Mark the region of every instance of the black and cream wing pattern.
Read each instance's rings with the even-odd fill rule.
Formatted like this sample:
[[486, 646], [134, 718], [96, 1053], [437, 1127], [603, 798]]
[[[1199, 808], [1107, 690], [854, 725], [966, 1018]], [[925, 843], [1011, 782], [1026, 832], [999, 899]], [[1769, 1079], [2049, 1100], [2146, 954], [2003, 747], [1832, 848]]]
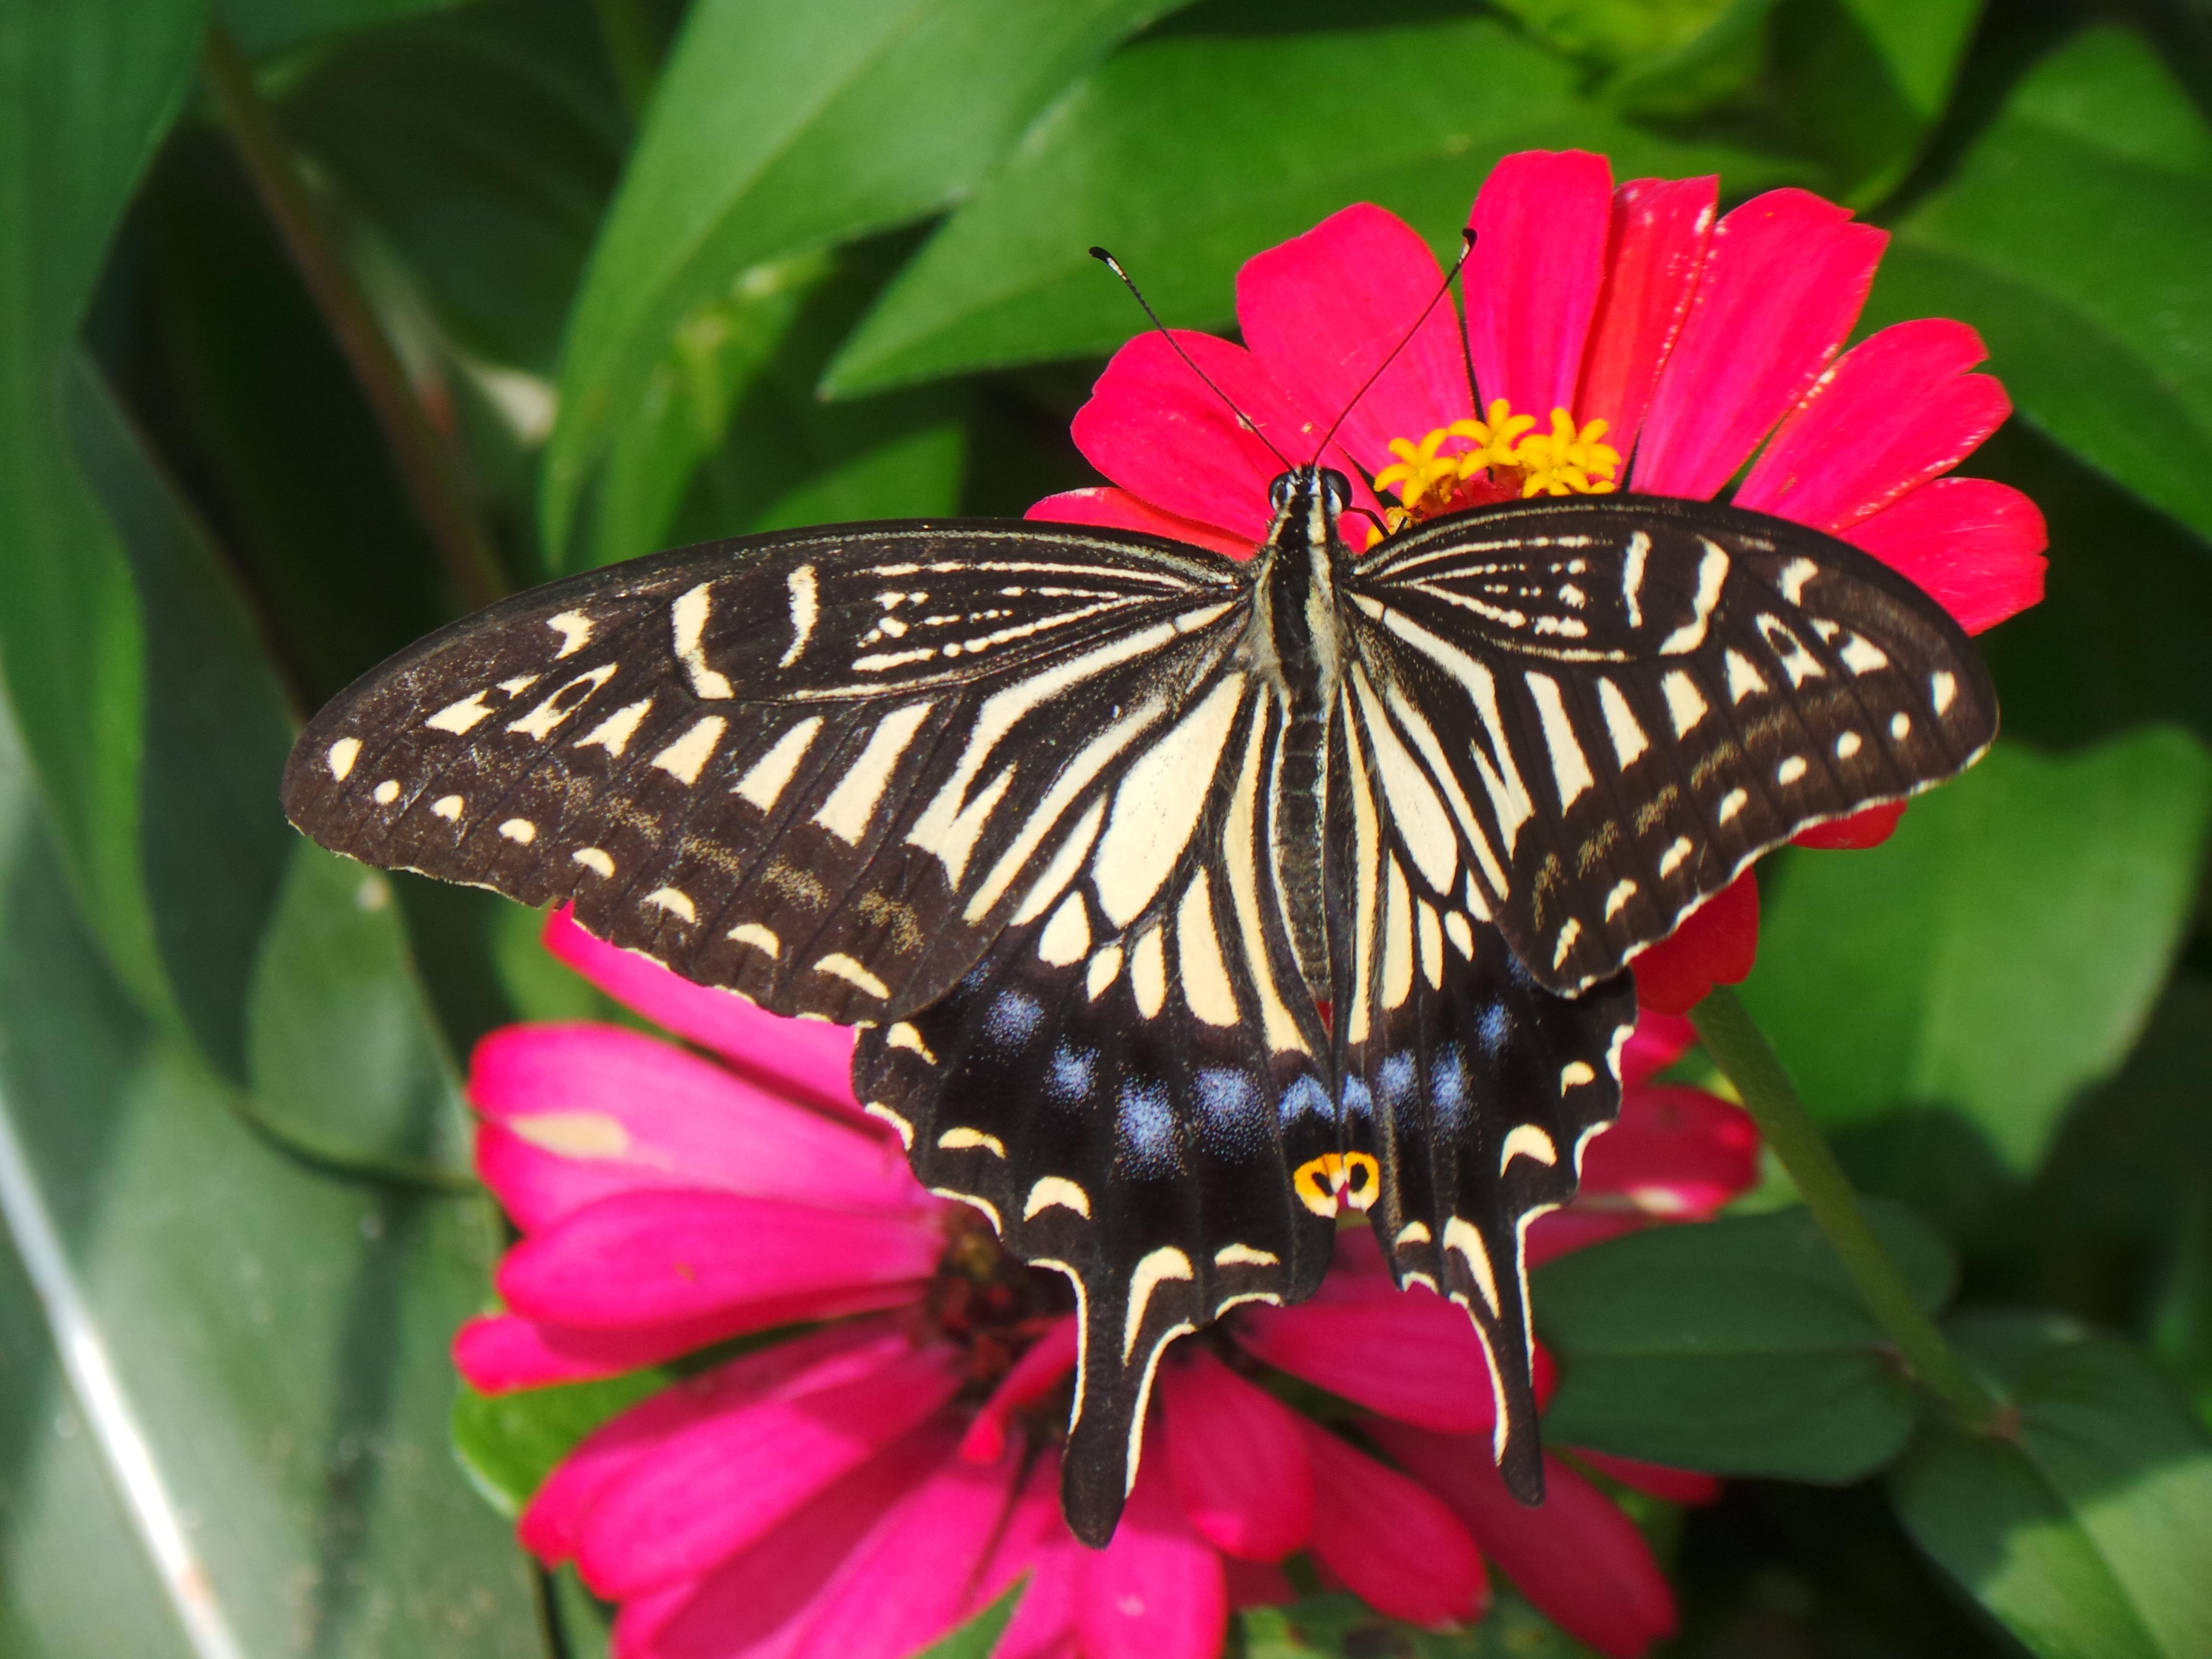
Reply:
[[287, 812], [320, 842], [367, 861], [489, 886], [532, 905], [567, 901], [591, 932], [775, 1010], [859, 1024], [855, 1094], [897, 1131], [923, 1183], [980, 1209], [1015, 1254], [1074, 1283], [1082, 1339], [1062, 1488], [1077, 1532], [1103, 1544], [1133, 1481], [1150, 1386], [1164, 1346], [1246, 1301], [1293, 1302], [1319, 1285], [1340, 1209], [1367, 1212], [1401, 1284], [1425, 1283], [1466, 1308], [1492, 1358], [1500, 1467], [1524, 1500], [1541, 1496], [1523, 1242], [1531, 1221], [1572, 1198], [1588, 1139], [1614, 1116], [1635, 1000], [1623, 966], [1760, 852], [1808, 825], [1925, 787], [1970, 763], [1995, 734], [1995, 699], [1972, 648], [1936, 606], [1868, 557], [1819, 533], [1727, 507], [1627, 498], [1520, 505], [1440, 519], [1355, 559], [1339, 539], [1322, 474], [1287, 475], [1272, 537], [1249, 563], [1133, 532], [1053, 525], [962, 522], [848, 526], [691, 549], [552, 585], [453, 625], [367, 677], [315, 718], [287, 768]]

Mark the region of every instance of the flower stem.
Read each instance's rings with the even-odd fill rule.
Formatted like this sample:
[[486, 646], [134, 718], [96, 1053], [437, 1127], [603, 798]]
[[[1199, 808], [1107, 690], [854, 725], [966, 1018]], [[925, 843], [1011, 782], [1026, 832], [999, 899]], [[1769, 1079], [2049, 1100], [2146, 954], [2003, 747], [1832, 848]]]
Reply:
[[255, 86], [250, 68], [228, 31], [218, 22], [210, 26], [202, 67], [246, 172], [325, 324], [347, 361], [384, 435], [403, 486], [465, 606], [475, 609], [503, 595], [508, 586], [492, 544], [468, 499], [453, 456], [424, 411], [387, 335], [338, 252], [293, 161], [272, 112]]
[[1731, 1082], [1838, 1256], [1867, 1309], [1893, 1344], [1915, 1377], [1943, 1401], [1960, 1426], [1977, 1432], [1994, 1426], [1997, 1404], [1948, 1344], [1931, 1317], [1915, 1299], [1899, 1271], [1869, 1226], [1850, 1182], [1771, 1048], [1731, 988], [1717, 985], [1689, 1015], [1709, 1054]]

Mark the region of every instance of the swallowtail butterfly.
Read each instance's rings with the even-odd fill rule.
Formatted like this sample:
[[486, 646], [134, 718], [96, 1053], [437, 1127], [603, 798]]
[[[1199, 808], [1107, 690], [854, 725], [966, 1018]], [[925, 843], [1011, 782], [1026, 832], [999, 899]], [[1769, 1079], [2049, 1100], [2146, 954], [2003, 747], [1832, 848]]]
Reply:
[[454, 623], [372, 672], [319, 714], [291, 756], [283, 789], [290, 819], [322, 844], [365, 861], [487, 886], [532, 906], [565, 902], [590, 932], [778, 1012], [859, 1024], [855, 1092], [898, 1133], [923, 1183], [985, 1212], [1010, 1249], [1074, 1281], [1083, 1339], [1063, 1496], [1076, 1531], [1103, 1544], [1133, 1478], [1147, 1395], [1164, 1346], [1242, 1303], [1298, 1300], [1322, 1281], [1340, 1204], [1366, 1212], [1401, 1284], [1426, 1284], [1466, 1308], [1492, 1357], [1502, 1472], [1525, 1502], [1542, 1493], [1523, 1242], [1530, 1221], [1571, 1198], [1589, 1139], [1614, 1116], [1635, 999], [1624, 964], [1768, 848], [1809, 825], [1925, 788], [1972, 763], [1996, 732], [1992, 686], [1960, 629], [1913, 586], [1850, 546], [1802, 526], [1724, 506], [1630, 495], [1541, 500], [1443, 516], [1355, 556], [1339, 534], [1345, 478], [1309, 465], [1276, 480], [1270, 537], [1249, 563], [1142, 533], [1054, 524], [957, 520], [849, 525], [705, 544], [558, 581]]

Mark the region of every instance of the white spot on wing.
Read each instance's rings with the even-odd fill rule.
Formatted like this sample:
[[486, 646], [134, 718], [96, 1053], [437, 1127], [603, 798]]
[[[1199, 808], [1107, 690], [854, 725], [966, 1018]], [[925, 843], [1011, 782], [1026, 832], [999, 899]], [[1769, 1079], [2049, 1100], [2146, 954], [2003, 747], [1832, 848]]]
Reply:
[[1893, 738], [1901, 741], [1909, 735], [1911, 726], [1910, 716], [1905, 713], [1899, 712], [1893, 715], [1890, 724], [1890, 730]]
[[1777, 584], [1778, 590], [1786, 601], [1794, 606], [1802, 606], [1805, 587], [1811, 578], [1818, 574], [1818, 567], [1813, 561], [1797, 557], [1786, 565], [1779, 574]]
[[734, 787], [734, 792], [764, 813], [771, 811], [793, 777], [822, 726], [820, 716], [811, 716], [793, 726], [747, 771]]
[[1804, 777], [1808, 769], [1805, 757], [1793, 755], [1782, 761], [1777, 769], [1777, 781], [1783, 785], [1791, 784]]
[[1742, 810], [1748, 801], [1747, 793], [1740, 787], [1728, 791], [1720, 803], [1717, 814], [1717, 821], [1722, 823], [1729, 823]]
[[1693, 850], [1693, 844], [1687, 836], [1678, 836], [1662, 855], [1657, 866], [1659, 874], [1662, 879], [1671, 876]]
[[[781, 943], [779, 936], [771, 929], [757, 922], [747, 922], [731, 928], [725, 936], [731, 940], [758, 949], [771, 958], [780, 957]], [[896, 1027], [891, 1046], [900, 1046], [896, 1039]]]
[[1856, 731], [1845, 731], [1836, 738], [1835, 751], [1839, 758], [1850, 759], [1858, 753], [1863, 745], [1863, 738]]
[[1581, 926], [1578, 919], [1570, 917], [1559, 930], [1555, 948], [1553, 966], [1556, 970], [1563, 966], [1579, 936]]
[[1632, 535], [1626, 548], [1623, 566], [1622, 591], [1628, 623], [1632, 629], [1640, 629], [1643, 623], [1640, 605], [1640, 590], [1650, 544], [1649, 534], [1640, 530]]
[[1454, 947], [1463, 958], [1472, 959], [1474, 953], [1474, 939], [1468, 917], [1457, 911], [1451, 911], [1443, 917], [1443, 926], [1446, 935]]
[[1534, 1124], [1524, 1123], [1515, 1126], [1505, 1136], [1500, 1152], [1500, 1171], [1516, 1157], [1524, 1156], [1547, 1166], [1555, 1166], [1559, 1158], [1556, 1143], [1544, 1129]]
[[1649, 741], [1625, 696], [1611, 679], [1601, 677], [1598, 681], [1599, 699], [1619, 768], [1624, 770], [1649, 749]]
[[1024, 1205], [1023, 1219], [1032, 1219], [1047, 1207], [1065, 1207], [1088, 1219], [1091, 1213], [1088, 1194], [1077, 1183], [1062, 1176], [1048, 1176], [1039, 1179], [1032, 1187]]
[[1531, 672], [1523, 675], [1539, 711], [1544, 741], [1549, 755], [1563, 811], [1594, 784], [1594, 779], [1565, 706], [1557, 682], [1548, 675]]
[[704, 766], [717, 747], [727, 723], [722, 715], [704, 716], [653, 757], [651, 765], [665, 771], [686, 786], [695, 785]]
[[397, 799], [400, 793], [400, 787], [396, 780], [386, 779], [378, 784], [373, 793], [373, 799], [380, 805], [389, 805]]
[[1698, 586], [1691, 619], [1670, 633], [1657, 647], [1661, 654], [1679, 654], [1697, 649], [1703, 642], [1712, 612], [1717, 606], [1729, 567], [1729, 556], [1720, 546], [1708, 538], [1699, 538], [1705, 550], [1698, 571]]
[[603, 878], [611, 878], [615, 872], [616, 866], [611, 856], [604, 850], [594, 846], [578, 849], [571, 854], [572, 862], [583, 866]]
[[927, 1064], [935, 1065], [936, 1058], [914, 1025], [907, 1022], [897, 1022], [888, 1028], [886, 1034], [886, 1047], [904, 1049], [915, 1053]]
[[890, 1123], [899, 1135], [902, 1146], [910, 1149], [914, 1140], [914, 1129], [911, 1122], [892, 1109], [879, 1103], [871, 1102], [864, 1104], [864, 1111], [868, 1115]]
[[813, 818], [813, 822], [855, 847], [863, 837], [896, 767], [934, 703], [925, 702], [895, 710], [880, 721], [858, 757], [854, 760]]
[[1086, 969], [1085, 991], [1087, 999], [1094, 1002], [1118, 978], [1123, 962], [1123, 951], [1119, 944], [1110, 944], [1092, 957]]
[[1069, 896], [1058, 908], [1038, 938], [1037, 952], [1041, 960], [1053, 966], [1066, 966], [1081, 959], [1090, 950], [1091, 937], [1085, 902], [1079, 894]]
[[1126, 927], [1145, 909], [1174, 867], [1194, 830], [1244, 687], [1242, 676], [1228, 676], [1171, 729], [1131, 765], [1118, 790], [1091, 868], [1097, 896], [1104, 915], [1117, 927]]
[[939, 1136], [938, 1147], [945, 1150], [980, 1149], [988, 1151], [1002, 1160], [1007, 1156], [1005, 1145], [998, 1136], [968, 1127], [955, 1127], [945, 1130]]
[[1133, 1358], [1151, 1297], [1163, 1282], [1191, 1280], [1194, 1277], [1193, 1265], [1186, 1253], [1173, 1246], [1161, 1246], [1139, 1259], [1132, 1274], [1127, 1305], [1124, 1337], [1123, 1364]]
[[1147, 929], [1133, 945], [1130, 954], [1131, 989], [1139, 1012], [1146, 1018], [1157, 1018], [1165, 1003], [1166, 988], [1164, 945], [1161, 928], [1156, 925]]
[[1638, 890], [1638, 884], [1632, 878], [1622, 878], [1609, 892], [1605, 902], [1604, 915], [1606, 921], [1610, 921], [1615, 918]]
[[1563, 1093], [1568, 1088], [1584, 1085], [1595, 1081], [1596, 1074], [1594, 1069], [1586, 1062], [1574, 1060], [1563, 1066], [1560, 1076], [1560, 1086]]
[[599, 746], [605, 748], [611, 757], [621, 757], [654, 700], [651, 696], [622, 707], [609, 715], [574, 744], [573, 747]]
[[655, 907], [678, 917], [687, 924], [696, 921], [696, 907], [689, 896], [676, 888], [663, 886], [647, 895], [641, 902], [645, 905]]
[[1215, 1265], [1224, 1267], [1245, 1265], [1261, 1267], [1279, 1266], [1279, 1258], [1273, 1253], [1240, 1243], [1234, 1243], [1218, 1249], [1214, 1257]]
[[1843, 663], [1856, 676], [1877, 671], [1888, 665], [1889, 659], [1880, 648], [1860, 635], [1853, 633], [1838, 653]]
[[1738, 652], [1731, 648], [1723, 654], [1727, 690], [1732, 705], [1741, 703], [1748, 696], [1767, 691], [1769, 686], [1751, 662]]
[[331, 744], [326, 756], [329, 769], [336, 780], [343, 781], [349, 776], [356, 761], [362, 748], [359, 738], [346, 736]]
[[[507, 725], [507, 730], [542, 740], [579, 710], [586, 701], [617, 672], [618, 664], [610, 662], [571, 680], [556, 690], [530, 713]], [[586, 688], [581, 696], [571, 699], [569, 694], [580, 685]]]
[[1177, 912], [1176, 927], [1182, 991], [1193, 1014], [1205, 1024], [1228, 1028], [1238, 1023], [1239, 1010], [1213, 923], [1208, 872], [1201, 868], [1185, 892]]
[[710, 582], [699, 584], [678, 597], [671, 610], [674, 653], [688, 675], [695, 695], [702, 699], [720, 700], [731, 698], [733, 690], [728, 680], [707, 665], [704, 655], [703, 632], [710, 613]]
[[546, 625], [561, 635], [562, 642], [556, 654], [555, 660], [564, 659], [579, 650], [591, 639], [594, 623], [580, 611], [571, 610], [548, 618]]
[[1455, 1215], [1447, 1221], [1442, 1243], [1445, 1249], [1457, 1251], [1466, 1262], [1494, 1318], [1500, 1308], [1493, 1270], [1487, 1248], [1479, 1231], [1465, 1219]]
[[789, 614], [793, 636], [791, 643], [779, 660], [778, 668], [790, 668], [799, 659], [809, 641], [818, 617], [816, 571], [811, 564], [797, 567], [787, 577]]
[[1940, 716], [1946, 713], [1955, 699], [1957, 690], [1956, 677], [1948, 671], [1937, 671], [1931, 676], [1931, 700], [1935, 713]]
[[519, 817], [513, 817], [502, 822], [498, 827], [498, 832], [504, 837], [522, 845], [528, 845], [535, 840], [538, 830], [532, 821]]
[[842, 952], [831, 952], [813, 963], [814, 971], [840, 978], [880, 1000], [888, 1000], [889, 988], [883, 981], [855, 959]]
[[1667, 674], [1662, 681], [1662, 689], [1677, 737], [1686, 736], [1703, 718], [1708, 711], [1708, 706], [1686, 670], [1675, 670]]
[[464, 811], [464, 799], [459, 794], [449, 794], [439, 799], [431, 807], [432, 814], [451, 821], [459, 822]]
[[491, 714], [492, 710], [483, 704], [484, 690], [479, 690], [436, 712], [424, 721], [425, 727], [464, 735]]

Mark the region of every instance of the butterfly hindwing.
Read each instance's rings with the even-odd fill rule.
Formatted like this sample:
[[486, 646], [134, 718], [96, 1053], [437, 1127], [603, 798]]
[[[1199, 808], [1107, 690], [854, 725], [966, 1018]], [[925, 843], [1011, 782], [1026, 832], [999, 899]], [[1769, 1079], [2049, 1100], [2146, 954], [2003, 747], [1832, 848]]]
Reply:
[[1131, 775], [1085, 810], [1081, 860], [1025, 896], [1020, 920], [939, 1004], [863, 1036], [855, 1061], [855, 1086], [872, 1110], [896, 1123], [923, 1182], [985, 1210], [1006, 1246], [1027, 1261], [1061, 1270], [1079, 1287], [1082, 1361], [1062, 1481], [1067, 1514], [1080, 1535], [1103, 1544], [1133, 1479], [1145, 1403], [1162, 1347], [1243, 1300], [1297, 1301], [1316, 1288], [1330, 1259], [1334, 1195], [1314, 1184], [1339, 1144], [1324, 1034], [1298, 981], [1265, 854], [1265, 787], [1282, 727], [1274, 702], [1227, 670], [1192, 698], [1182, 764]]
[[1337, 1048], [1346, 1160], [1375, 1160], [1370, 1218], [1398, 1284], [1421, 1283], [1465, 1308], [1489, 1354], [1496, 1400], [1496, 1451], [1506, 1484], [1527, 1503], [1540, 1499], [1542, 1483], [1525, 1264], [1527, 1225], [1573, 1198], [1587, 1139], [1618, 1115], [1620, 1049], [1635, 1023], [1634, 989], [1624, 974], [1571, 999], [1548, 991], [1528, 973], [1485, 914], [1466, 874], [1473, 857], [1462, 842], [1452, 858], [1419, 837], [1453, 838], [1443, 811], [1408, 799], [1419, 715], [1408, 702], [1376, 695], [1364, 664], [1352, 672], [1340, 714], [1334, 775], [1342, 780], [1329, 884], [1352, 945], [1337, 961]]
[[284, 781], [287, 813], [320, 842], [364, 860], [491, 887], [532, 906], [568, 900], [590, 931], [780, 1012], [865, 1020], [907, 1012], [943, 994], [996, 933], [1085, 787], [1128, 762], [1174, 720], [1188, 680], [1221, 654], [1237, 588], [1228, 562], [1127, 533], [957, 524], [853, 526], [677, 553], [552, 585], [462, 621], [385, 665], [322, 710], [295, 751]]
[[1540, 982], [1568, 994], [1596, 984], [1735, 878], [1754, 856], [1807, 827], [1928, 787], [1970, 765], [1995, 736], [1997, 705], [1984, 667], [1959, 627], [1901, 576], [1838, 540], [1785, 521], [1709, 503], [1610, 497], [1515, 505], [1443, 519], [1383, 544], [1356, 568], [1346, 617], [1379, 690], [1415, 708], [1422, 764], [1474, 860], [1473, 872], [1511, 946]]

